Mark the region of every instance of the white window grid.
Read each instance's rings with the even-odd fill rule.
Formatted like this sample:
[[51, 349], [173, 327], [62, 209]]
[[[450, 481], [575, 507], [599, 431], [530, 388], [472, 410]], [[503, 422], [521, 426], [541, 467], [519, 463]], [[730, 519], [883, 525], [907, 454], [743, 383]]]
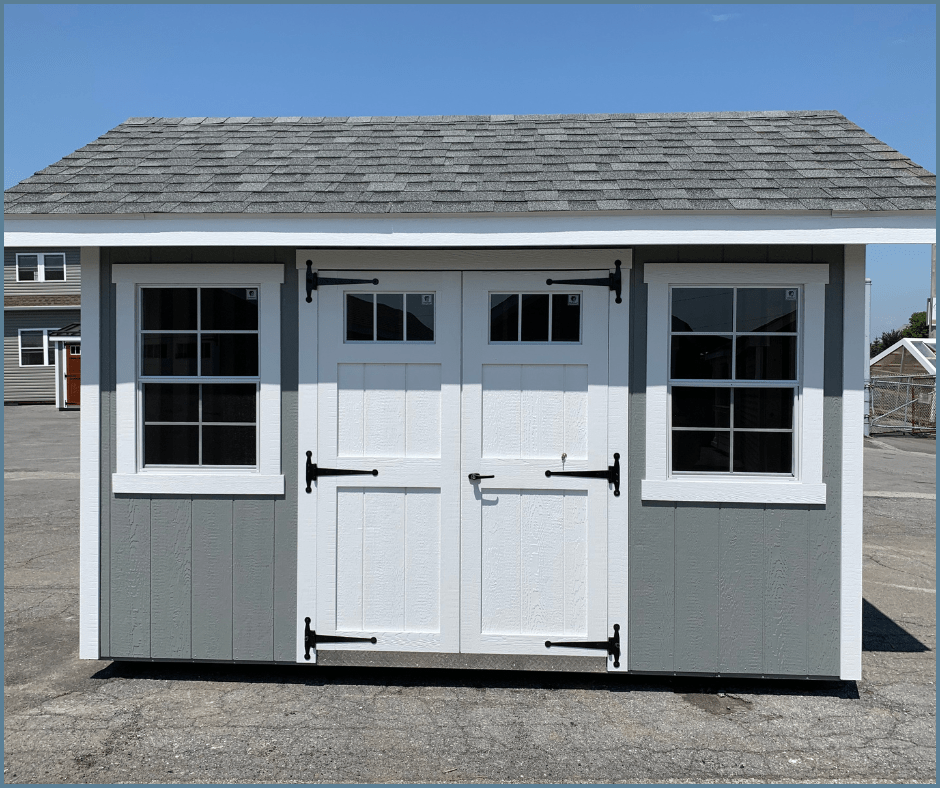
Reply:
[[[669, 477], [718, 477], [797, 478], [800, 453], [798, 443], [800, 432], [798, 427], [802, 372], [803, 315], [803, 288], [798, 285], [775, 284], [761, 285], [723, 285], [670, 285], [668, 289], [668, 303], [670, 316], [667, 349], [667, 407], [669, 430], [666, 443]], [[728, 289], [732, 289], [732, 328], [737, 329], [737, 291], [743, 289], [795, 289], [797, 293], [797, 328], [795, 332], [704, 331], [687, 332], [673, 331], [671, 323], [672, 297], [674, 289]], [[791, 389], [793, 393], [792, 421], [790, 429], [772, 428], [740, 428], [734, 426], [734, 402], [731, 396], [729, 419], [729, 427], [676, 427], [673, 423], [672, 387], [746, 389]], [[738, 336], [749, 337], [796, 336], [796, 377], [792, 379], [768, 380], [736, 380], [736, 350]], [[674, 335], [685, 336], [718, 336], [731, 338], [731, 379], [684, 379], [671, 377], [672, 339]], [[743, 432], [778, 433], [791, 434], [791, 473], [734, 472], [734, 434]], [[729, 471], [673, 471], [672, 433], [680, 431], [697, 432], [720, 432], [729, 434]]]
[[[489, 336], [489, 343], [495, 345], [580, 345], [583, 334], [583, 291], [550, 291], [552, 292], [494, 290], [488, 293], [487, 302], [487, 328]], [[527, 295], [549, 295], [548, 332], [548, 341], [536, 341], [522, 340], [522, 298]], [[514, 295], [518, 296], [519, 312], [517, 323], [517, 340], [493, 340], [491, 336], [492, 328], [491, 318], [492, 300], [492, 295]], [[556, 341], [552, 339], [553, 313], [553, 295], [578, 296], [579, 300], [579, 312], [578, 341]]]
[[[206, 289], [232, 289], [232, 285], [188, 285], [172, 286], [155, 285], [138, 287], [138, 314], [142, 319], [143, 309], [142, 302], [144, 289], [196, 289], [196, 329], [142, 329], [138, 321], [138, 352], [137, 379], [138, 395], [137, 399], [139, 411], [138, 418], [142, 434], [144, 425], [199, 425], [199, 465], [144, 464], [144, 439], [139, 440], [138, 467], [219, 470], [250, 470], [258, 468], [260, 445], [259, 415], [260, 401], [260, 357], [258, 374], [253, 376], [215, 376], [202, 374], [202, 334], [259, 334], [259, 357], [261, 352], [260, 341], [260, 329], [206, 330], [201, 329], [201, 290]], [[143, 339], [146, 334], [167, 334], [196, 335], [196, 375], [186, 376], [162, 375], [142, 375], [143, 355]], [[199, 422], [156, 422], [144, 421], [144, 387], [146, 383], [181, 384], [200, 384], [199, 401]], [[232, 426], [255, 427], [255, 453], [256, 461], [254, 465], [229, 465], [219, 466], [202, 464], [202, 424], [213, 426]], [[255, 384], [255, 418], [253, 422], [202, 422], [202, 407], [203, 399], [201, 386], [219, 384], [249, 384]], [[246, 284], [237, 287], [258, 288], [258, 284]]]
[[[432, 345], [436, 343], [437, 335], [437, 311], [438, 295], [436, 291], [420, 290], [400, 290], [384, 292], [373, 291], [344, 291], [343, 298], [344, 321], [343, 326], [343, 342], [347, 344], [375, 344], [386, 345], [407, 344], [412, 345], [423, 344]], [[407, 295], [432, 295], [434, 308], [433, 313], [434, 326], [433, 324], [434, 340], [420, 340], [408, 339], [407, 332]], [[377, 336], [378, 328], [378, 297], [385, 295], [402, 295], [404, 312], [403, 335], [403, 340], [378, 340]], [[373, 320], [373, 340], [347, 340], [348, 320], [348, 295], [359, 296], [367, 296], [372, 298]]]
[[[50, 360], [50, 351], [49, 332], [59, 330], [55, 328], [22, 328], [18, 330], [18, 336], [19, 350], [18, 359], [20, 367], [43, 367], [55, 365], [54, 357]], [[42, 349], [43, 353], [43, 364], [23, 364], [23, 333], [36, 333], [42, 331], [43, 343]], [[38, 350], [35, 348], [27, 348], [27, 350]]]
[[[36, 282], [57, 281], [66, 281], [67, 277], [67, 272], [66, 257], [64, 253], [18, 253], [16, 256], [16, 281], [21, 282], [38, 281]], [[20, 259], [31, 257], [37, 258], [36, 279], [21, 278]], [[51, 278], [47, 278], [46, 273], [46, 257], [51, 258], [57, 258], [56, 263], [61, 262], [61, 268], [62, 274], [61, 278], [55, 277]], [[58, 268], [57, 264], [53, 267]]]

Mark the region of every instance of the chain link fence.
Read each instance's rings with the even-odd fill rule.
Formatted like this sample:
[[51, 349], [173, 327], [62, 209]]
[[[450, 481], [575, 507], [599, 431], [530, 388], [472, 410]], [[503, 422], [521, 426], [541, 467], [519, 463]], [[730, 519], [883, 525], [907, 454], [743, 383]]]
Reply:
[[871, 379], [868, 385], [869, 393], [869, 419], [872, 434], [892, 432], [925, 433], [936, 434], [936, 379], [931, 376], [891, 376]]

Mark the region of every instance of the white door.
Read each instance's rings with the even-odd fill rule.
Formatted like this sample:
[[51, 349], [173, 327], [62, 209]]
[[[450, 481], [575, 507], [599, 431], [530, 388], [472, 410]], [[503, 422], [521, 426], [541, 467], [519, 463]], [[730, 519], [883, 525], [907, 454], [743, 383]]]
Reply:
[[[377, 471], [377, 475], [322, 475], [312, 484], [316, 499], [316, 620], [312, 625], [318, 636], [376, 637], [376, 644], [356, 642], [318, 643], [317, 648], [450, 652], [459, 650], [459, 543], [460, 273], [426, 272], [381, 272], [379, 285], [323, 286], [318, 291], [317, 452], [311, 459], [321, 469]], [[319, 272], [321, 276], [371, 279], [376, 272]]]
[[[547, 287], [545, 273], [473, 272], [463, 274], [463, 333], [461, 643], [462, 652], [599, 656], [605, 652], [586, 648], [546, 647], [546, 641], [604, 641], [609, 637], [607, 593], [608, 501], [614, 489], [605, 479], [546, 475], [546, 470], [571, 472], [605, 470], [614, 463], [608, 441], [608, 330], [610, 293], [606, 287], [556, 284]], [[608, 271], [550, 272], [556, 278], [607, 278]], [[471, 472], [489, 478], [470, 481]]]

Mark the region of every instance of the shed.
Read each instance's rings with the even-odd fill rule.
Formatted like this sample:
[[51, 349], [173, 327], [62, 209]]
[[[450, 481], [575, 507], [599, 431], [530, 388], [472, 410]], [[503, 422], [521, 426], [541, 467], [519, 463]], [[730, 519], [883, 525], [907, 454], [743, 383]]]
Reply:
[[49, 342], [53, 347], [55, 359], [55, 405], [60, 410], [74, 409], [80, 407], [81, 359], [81, 336], [80, 323], [75, 322], [67, 325], [58, 330], [49, 332]]
[[81, 249], [83, 361], [81, 431], [81, 657], [91, 659], [474, 667], [855, 679], [861, 674], [862, 459], [865, 245], [935, 242], [935, 177], [833, 110], [624, 115], [478, 116], [399, 118], [134, 118], [5, 192], [6, 246], [69, 246]]

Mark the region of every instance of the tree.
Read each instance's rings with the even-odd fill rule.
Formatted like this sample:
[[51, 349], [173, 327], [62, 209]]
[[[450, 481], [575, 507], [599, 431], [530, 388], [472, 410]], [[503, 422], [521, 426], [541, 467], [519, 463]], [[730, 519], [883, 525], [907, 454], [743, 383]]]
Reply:
[[880, 337], [870, 344], [870, 354], [872, 358], [891, 347], [903, 338], [921, 338], [929, 336], [926, 319], [926, 311], [912, 313], [909, 322], [901, 328], [883, 332]]
[[921, 312], [916, 312], [911, 315], [908, 325], [904, 330], [904, 336], [910, 338], [926, 338], [928, 335], [928, 329], [926, 317], [926, 311]]

